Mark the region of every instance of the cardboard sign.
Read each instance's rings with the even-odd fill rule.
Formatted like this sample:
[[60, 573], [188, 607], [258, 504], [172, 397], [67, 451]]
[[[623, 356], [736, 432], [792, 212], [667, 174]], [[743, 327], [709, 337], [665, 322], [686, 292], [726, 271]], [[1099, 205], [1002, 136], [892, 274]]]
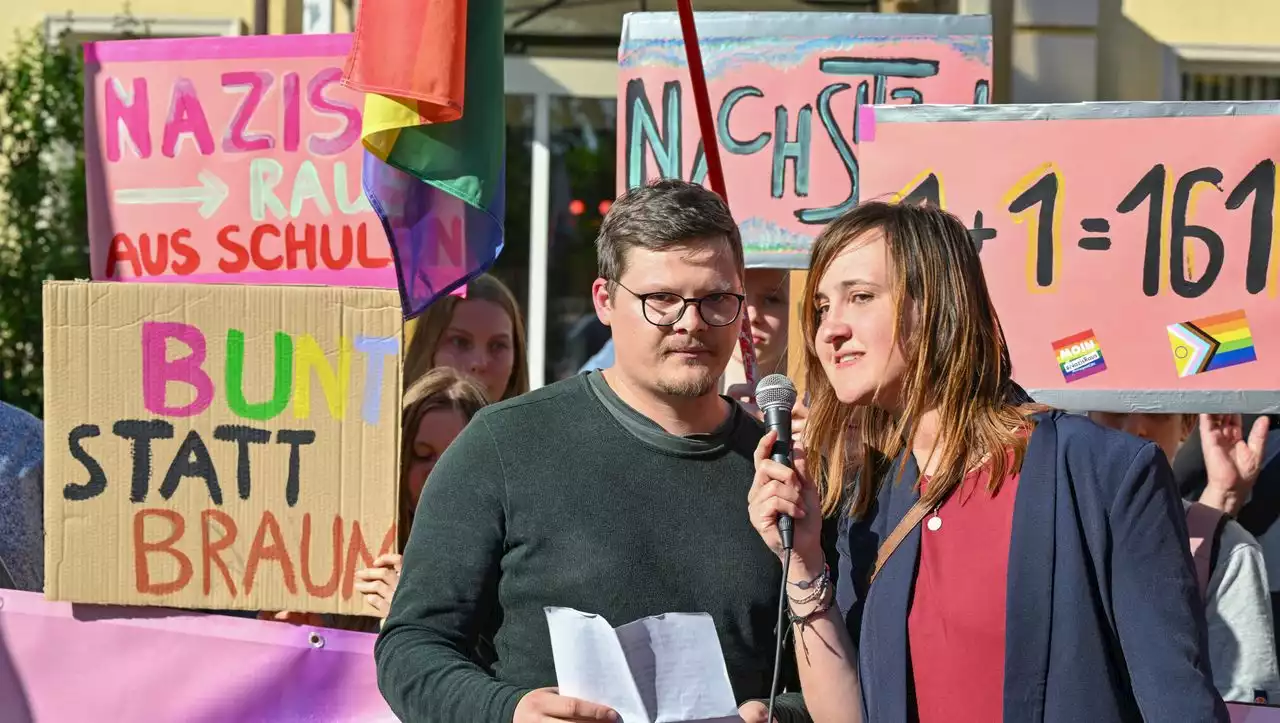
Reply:
[[159, 609], [82, 606], [44, 600], [39, 594], [0, 590], [0, 695], [6, 723], [37, 721], [357, 721], [397, 721], [377, 689], [372, 634]]
[[45, 451], [46, 595], [55, 600], [200, 608], [370, 613], [353, 589], [354, 575], [381, 553], [396, 551], [401, 327], [398, 293], [387, 290], [316, 287], [52, 282], [44, 288], [45, 366], [60, 372], [46, 384]]
[[1074, 410], [1198, 412], [1280, 412], [1280, 231], [1276, 224], [1276, 150], [1280, 145], [1280, 103], [1106, 103], [1024, 106], [868, 108], [861, 143], [864, 198], [929, 199], [961, 216], [980, 250], [987, 281], [1011, 349], [1015, 378], [1038, 400]]
[[[986, 103], [990, 94], [992, 52], [989, 16], [883, 15], [879, 14], [722, 12], [697, 14], [696, 21], [730, 204], [742, 231], [748, 266], [805, 269], [812, 240], [823, 226], [853, 206], [859, 198], [860, 178], [856, 108], [867, 103]], [[620, 192], [658, 177], [674, 177], [705, 183], [707, 169], [677, 13], [635, 13], [624, 16], [620, 53], [618, 184]]]
[[289, 35], [113, 41], [85, 44], [85, 144], [92, 275], [94, 279], [275, 284], [322, 284], [398, 288], [387, 236], [362, 191], [361, 95], [341, 85], [341, 70], [351, 43], [350, 35]]

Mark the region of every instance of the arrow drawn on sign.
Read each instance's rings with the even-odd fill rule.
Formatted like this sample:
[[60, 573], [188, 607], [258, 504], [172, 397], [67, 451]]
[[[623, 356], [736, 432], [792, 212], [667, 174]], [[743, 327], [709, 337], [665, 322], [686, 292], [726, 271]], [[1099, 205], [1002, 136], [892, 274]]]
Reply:
[[117, 190], [114, 194], [114, 200], [116, 204], [135, 205], [200, 204], [198, 212], [202, 218], [208, 219], [218, 210], [229, 194], [229, 188], [218, 176], [206, 170], [201, 170], [196, 177], [201, 185], [175, 188], [146, 188]]

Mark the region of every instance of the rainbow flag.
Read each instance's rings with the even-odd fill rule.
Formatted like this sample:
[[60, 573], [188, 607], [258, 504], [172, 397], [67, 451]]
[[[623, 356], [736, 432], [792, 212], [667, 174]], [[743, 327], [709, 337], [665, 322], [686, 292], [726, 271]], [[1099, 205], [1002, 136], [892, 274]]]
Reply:
[[503, 220], [505, 212], [505, 106], [503, 76], [504, 46], [503, 3], [489, 0], [380, 0], [360, 4], [354, 40], [344, 71], [344, 85], [366, 93], [362, 137], [366, 152], [363, 168], [363, 187], [387, 234], [396, 263], [405, 318], [419, 315], [431, 302], [464, 286], [468, 281], [491, 267], [503, 248]]
[[1243, 309], [1194, 320], [1170, 325], [1167, 329], [1176, 368], [1180, 378], [1250, 362], [1256, 361], [1257, 357], [1250, 329]]

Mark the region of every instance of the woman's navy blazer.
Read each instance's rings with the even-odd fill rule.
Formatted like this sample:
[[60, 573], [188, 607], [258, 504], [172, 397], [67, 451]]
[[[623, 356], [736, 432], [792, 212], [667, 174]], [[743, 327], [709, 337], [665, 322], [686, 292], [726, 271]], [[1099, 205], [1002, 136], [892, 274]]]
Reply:
[[[1017, 488], [1008, 571], [1004, 695], [1004, 723], [1217, 722], [1229, 722], [1227, 709], [1213, 686], [1209, 665], [1205, 617], [1193, 571], [1184, 512], [1166, 459], [1156, 445], [1094, 424], [1085, 417], [1054, 411], [1038, 414]], [[902, 480], [895, 484], [896, 468], [891, 469], [871, 512], [861, 521], [841, 521], [835, 529], [837, 600], [853, 640], [857, 641], [866, 720], [872, 723], [907, 723], [915, 718], [907, 639], [907, 618], [919, 553], [919, 526], [899, 545], [868, 592], [865, 581], [879, 545], [918, 498], [913, 489], [919, 470], [908, 454]]]

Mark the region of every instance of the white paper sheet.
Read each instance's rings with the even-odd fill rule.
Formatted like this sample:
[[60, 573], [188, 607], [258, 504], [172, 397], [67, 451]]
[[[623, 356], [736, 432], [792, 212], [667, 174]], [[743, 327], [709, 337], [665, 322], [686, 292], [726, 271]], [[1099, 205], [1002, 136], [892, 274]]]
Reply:
[[618, 712], [624, 723], [739, 723], [740, 719], [714, 623], [710, 615], [674, 613], [644, 618], [615, 629], [602, 617], [567, 608], [547, 607], [546, 611], [560, 694], [609, 706]]

